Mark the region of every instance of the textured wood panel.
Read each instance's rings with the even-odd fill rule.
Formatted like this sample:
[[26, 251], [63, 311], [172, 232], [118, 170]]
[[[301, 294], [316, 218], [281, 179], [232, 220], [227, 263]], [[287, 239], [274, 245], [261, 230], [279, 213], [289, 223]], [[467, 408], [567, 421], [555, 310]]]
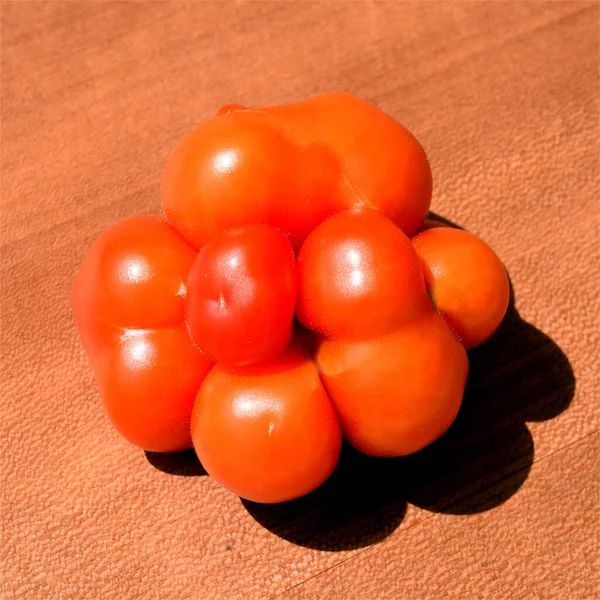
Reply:
[[[381, 2], [2, 2], [2, 208], [1, 215], [2, 389], [0, 598], [137, 598], [342, 599], [546, 598], [573, 600], [597, 597], [598, 519], [599, 323], [599, 4], [568, 2]], [[145, 454], [121, 441], [102, 414], [92, 376], [76, 336], [68, 299], [72, 278], [91, 241], [108, 226], [129, 215], [158, 211], [161, 168], [179, 138], [222, 103], [237, 102], [258, 105], [289, 101], [330, 89], [347, 89], [378, 105], [413, 130], [431, 156], [435, 183], [433, 209], [491, 242], [508, 267], [516, 299], [497, 336], [472, 354], [472, 372], [463, 411], [450, 433], [420, 456], [380, 462], [347, 451], [335, 476], [313, 496], [284, 506], [264, 507], [242, 502], [212, 483], [190, 453], [173, 457]]]

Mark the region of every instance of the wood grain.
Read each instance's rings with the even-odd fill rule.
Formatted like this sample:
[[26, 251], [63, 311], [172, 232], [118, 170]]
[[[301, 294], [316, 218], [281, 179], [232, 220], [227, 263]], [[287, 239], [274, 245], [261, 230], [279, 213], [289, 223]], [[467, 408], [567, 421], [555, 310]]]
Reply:
[[[599, 99], [599, 4], [576, 2], [10, 2], [1, 2], [2, 199], [1, 236], [2, 385], [0, 598], [207, 599], [423, 599], [538, 598], [576, 600], [598, 598], [598, 457], [600, 312]], [[346, 450], [334, 478], [310, 497], [284, 506], [266, 507], [242, 502], [210, 481], [191, 453], [168, 457], [140, 452], [119, 438], [102, 413], [93, 379], [77, 338], [68, 300], [73, 276], [94, 237], [126, 215], [159, 211], [160, 170], [180, 137], [224, 102], [260, 105], [284, 102], [329, 89], [347, 89], [374, 103], [409, 127], [423, 142], [431, 157], [435, 183], [433, 210], [490, 241], [507, 266], [516, 297], [498, 335], [471, 355], [472, 371], [463, 410], [450, 433], [424, 453], [402, 460], [376, 461]]]

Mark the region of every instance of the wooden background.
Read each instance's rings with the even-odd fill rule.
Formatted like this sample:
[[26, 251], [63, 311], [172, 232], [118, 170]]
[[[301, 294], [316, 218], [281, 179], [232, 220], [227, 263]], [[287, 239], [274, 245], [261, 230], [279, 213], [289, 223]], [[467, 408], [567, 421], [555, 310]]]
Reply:
[[[576, 600], [597, 598], [598, 535], [599, 305], [599, 3], [567, 2], [317, 2], [14, 2], [2, 1], [2, 281], [1, 514], [0, 599], [321, 599], [529, 599]], [[514, 285], [515, 302], [498, 336], [472, 355], [472, 373], [463, 410], [451, 432], [430, 450], [406, 460], [374, 461], [347, 452], [333, 479], [312, 497], [281, 507], [262, 507], [243, 502], [212, 483], [190, 453], [171, 457], [143, 453], [120, 440], [102, 413], [93, 379], [77, 338], [68, 300], [72, 278], [94, 237], [125, 216], [159, 211], [159, 183], [166, 158], [182, 135], [224, 103], [239, 102], [257, 106], [294, 100], [328, 89], [346, 89], [374, 103], [407, 125], [423, 142], [431, 157], [435, 183], [433, 209], [486, 239], [504, 260]]]

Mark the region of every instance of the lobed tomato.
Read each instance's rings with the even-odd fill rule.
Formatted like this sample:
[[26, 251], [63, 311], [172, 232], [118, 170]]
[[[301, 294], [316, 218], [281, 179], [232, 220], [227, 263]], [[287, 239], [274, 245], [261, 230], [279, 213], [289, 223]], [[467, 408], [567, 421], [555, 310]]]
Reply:
[[[423, 148], [407, 130], [376, 108], [349, 94], [333, 92], [293, 104], [256, 109], [230, 104], [185, 137], [169, 159], [162, 178], [161, 197], [166, 218], [146, 216], [125, 220], [97, 238], [73, 285], [73, 307], [82, 342], [93, 366], [107, 414], [123, 437], [147, 450], [169, 452], [193, 446], [208, 472], [225, 487], [248, 500], [268, 503], [286, 501], [310, 492], [327, 479], [338, 461], [342, 435], [357, 449], [373, 456], [399, 456], [418, 451], [445, 433], [459, 410], [468, 370], [466, 350], [490, 337], [507, 309], [509, 290], [507, 274], [491, 248], [472, 235], [425, 220], [431, 197], [431, 171]], [[295, 315], [306, 328], [293, 330]]]
[[244, 364], [272, 359], [283, 351], [291, 339], [296, 299], [296, 270], [294, 250], [287, 237], [274, 228], [258, 225], [252, 225], [214, 235], [198, 253], [188, 278], [187, 323], [192, 337], [198, 346], [217, 361], [230, 364]]

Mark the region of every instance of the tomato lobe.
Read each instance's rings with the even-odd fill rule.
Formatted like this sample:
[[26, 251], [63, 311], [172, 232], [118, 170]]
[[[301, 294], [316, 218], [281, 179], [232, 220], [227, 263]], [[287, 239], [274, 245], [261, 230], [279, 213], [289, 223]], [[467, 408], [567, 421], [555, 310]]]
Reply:
[[188, 279], [187, 320], [191, 335], [197, 345], [216, 360], [228, 364], [245, 364], [271, 359], [284, 350], [291, 338], [296, 297], [296, 272], [294, 251], [287, 237], [274, 228], [258, 225], [251, 225], [213, 236], [196, 257]]

